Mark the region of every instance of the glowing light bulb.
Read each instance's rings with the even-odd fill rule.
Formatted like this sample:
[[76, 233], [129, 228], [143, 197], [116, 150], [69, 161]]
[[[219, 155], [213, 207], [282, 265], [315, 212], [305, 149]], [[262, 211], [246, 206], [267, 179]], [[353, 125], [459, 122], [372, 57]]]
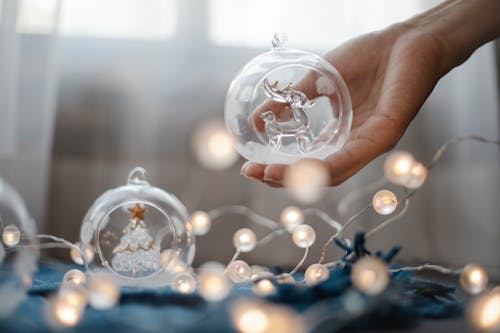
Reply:
[[297, 200], [304, 203], [309, 204], [319, 200], [325, 194], [325, 188], [329, 183], [329, 171], [322, 161], [310, 159], [302, 159], [290, 165], [284, 177], [284, 184], [292, 197]]
[[274, 285], [271, 280], [265, 278], [256, 282], [252, 289], [255, 294], [261, 296], [268, 296], [273, 294], [277, 291]]
[[239, 332], [246, 333], [261, 333], [268, 332], [268, 328], [269, 324], [268, 316], [266, 312], [256, 304], [250, 303], [244, 304], [239, 304], [234, 312], [233, 316], [233, 320], [235, 325]]
[[251, 272], [251, 270], [249, 266], [245, 261], [239, 260], [235, 260], [231, 262], [230, 262], [226, 269], [226, 273], [227, 275], [234, 283], [245, 282], [249, 281]]
[[390, 279], [389, 272], [386, 264], [378, 258], [366, 256], [358, 260], [353, 266], [351, 272], [351, 278], [353, 286], [365, 293], [371, 295], [375, 295], [381, 293], [388, 286]]
[[468, 313], [469, 320], [475, 328], [481, 331], [492, 332], [496, 332], [500, 331], [500, 290], [497, 288], [489, 293], [477, 297], [471, 304]]
[[208, 169], [220, 170], [228, 168], [236, 162], [239, 156], [234, 146], [234, 139], [227, 131], [223, 122], [217, 121], [209, 121], [195, 130], [192, 142], [192, 148], [200, 164]]
[[376, 192], [372, 200], [373, 209], [379, 214], [384, 215], [388, 215], [394, 212], [397, 207], [398, 203], [396, 195], [392, 192], [388, 190], [381, 190]]
[[293, 241], [295, 245], [301, 248], [311, 247], [314, 243], [316, 238], [316, 234], [314, 229], [310, 226], [306, 224], [304, 224], [297, 226], [294, 230], [292, 236]]
[[63, 283], [73, 284], [78, 285], [84, 284], [86, 281], [86, 277], [84, 273], [77, 269], [71, 269], [64, 274], [63, 279]]
[[69, 284], [63, 284], [59, 290], [57, 296], [58, 299], [62, 300], [66, 303], [73, 306], [78, 307], [85, 307], [87, 303], [88, 299], [88, 295], [87, 291], [83, 287], [79, 285]]
[[194, 292], [196, 288], [196, 281], [194, 277], [190, 274], [188, 273], [179, 273], [174, 276], [172, 283], [172, 288], [173, 290], [183, 294], [188, 294]]
[[77, 325], [80, 321], [83, 315], [84, 307], [72, 305], [63, 299], [55, 298], [51, 306], [51, 313], [49, 314], [51, 321], [54, 321], [54, 324], [67, 327], [71, 327]]
[[277, 275], [276, 278], [277, 283], [282, 284], [288, 284], [295, 283], [295, 278], [291, 275], [287, 273], [282, 273], [284, 274]]
[[460, 283], [462, 287], [467, 293], [475, 295], [481, 293], [486, 287], [488, 283], [488, 274], [486, 270], [482, 266], [475, 264], [469, 264], [465, 266], [460, 275]]
[[294, 228], [303, 223], [304, 221], [304, 217], [303, 213], [300, 209], [296, 207], [291, 206], [286, 208], [281, 212], [280, 217], [280, 221], [284, 228], [285, 227], [289, 232], [293, 232]]
[[416, 189], [421, 187], [424, 183], [427, 177], [428, 172], [427, 168], [421, 163], [417, 162], [411, 166], [409, 174], [407, 179], [404, 183], [404, 187], [405, 186], [410, 189]]
[[120, 290], [118, 285], [113, 277], [108, 273], [103, 272], [99, 272], [94, 274], [90, 277], [88, 286], [89, 300], [90, 305], [95, 308], [103, 310], [105, 309], [109, 309], [116, 305], [120, 297]]
[[204, 298], [206, 301], [213, 302], [219, 301], [225, 298], [229, 293], [231, 289], [231, 285], [229, 281], [224, 273], [224, 266], [218, 263], [209, 262], [203, 265], [200, 269], [198, 285], [199, 295]]
[[255, 247], [257, 242], [257, 239], [255, 233], [251, 230], [247, 228], [243, 228], [241, 229], [240, 229], [234, 234], [233, 239], [233, 243], [236, 249], [242, 252], [248, 252], [252, 251]]
[[330, 275], [330, 273], [328, 269], [323, 265], [319, 264], [313, 264], [306, 269], [305, 274], [305, 279], [306, 283], [310, 286], [316, 285], [328, 279]]
[[395, 184], [401, 185], [405, 185], [405, 183], [409, 177], [412, 166], [415, 162], [413, 155], [407, 152], [403, 151], [394, 151], [386, 158], [384, 166], [384, 174], [386, 178], [391, 182]]
[[10, 247], [16, 246], [19, 243], [21, 234], [19, 229], [17, 226], [13, 225], [9, 225], [4, 228], [4, 229], [2, 233], [2, 239], [5, 244]]
[[195, 211], [191, 217], [191, 223], [193, 227], [193, 232], [197, 235], [202, 236], [200, 235], [205, 235], [210, 230], [211, 226], [211, 221], [210, 217], [206, 212], [200, 211]]

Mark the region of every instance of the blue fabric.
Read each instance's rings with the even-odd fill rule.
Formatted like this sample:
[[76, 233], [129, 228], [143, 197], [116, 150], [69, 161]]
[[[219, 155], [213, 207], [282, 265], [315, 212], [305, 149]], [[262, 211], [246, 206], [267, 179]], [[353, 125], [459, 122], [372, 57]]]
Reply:
[[[345, 267], [331, 270], [329, 279], [314, 287], [308, 287], [303, 284], [275, 284], [277, 291], [275, 295], [268, 297], [269, 301], [290, 306], [302, 314], [309, 329], [315, 332], [330, 332], [366, 329], [382, 329], [411, 327], [424, 318], [451, 318], [463, 315], [464, 302], [458, 298], [455, 286], [445, 285], [434, 281], [415, 278], [413, 273], [403, 272], [395, 273], [387, 290], [379, 295], [372, 297], [360, 293], [351, 288], [350, 273], [351, 265], [364, 255], [372, 255], [364, 246], [364, 235], [358, 234], [352, 247], [348, 246], [340, 241], [336, 241], [337, 245], [346, 251]], [[213, 304], [206, 303], [197, 295], [180, 295], [167, 288], [148, 290], [123, 289], [119, 306], [107, 311], [97, 311], [88, 307], [82, 320], [78, 326], [67, 330], [73, 332], [119, 332], [123, 333], [154, 332], [234, 332], [230, 318], [230, 309], [235, 300], [245, 297], [253, 297], [250, 284], [240, 284], [235, 286], [229, 298], [222, 302]], [[44, 319], [44, 307], [50, 294], [57, 290], [64, 274], [67, 270], [78, 267], [57, 262], [41, 264], [33, 280], [33, 285], [24, 301], [20, 305], [12, 316], [0, 322], [0, 332], [51, 332]], [[385, 254], [377, 251], [376, 256], [389, 263], [401, 248], [394, 247]], [[363, 306], [354, 312], [347, 306], [353, 299]], [[296, 279], [302, 279], [299, 273]]]

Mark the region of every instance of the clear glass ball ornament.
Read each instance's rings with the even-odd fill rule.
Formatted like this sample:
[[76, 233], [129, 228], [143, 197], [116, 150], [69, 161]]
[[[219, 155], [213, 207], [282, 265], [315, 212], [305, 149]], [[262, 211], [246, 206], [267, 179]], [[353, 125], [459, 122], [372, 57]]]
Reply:
[[23, 299], [26, 293], [27, 289], [31, 287], [32, 277], [36, 270], [37, 262], [39, 255], [39, 247], [35, 237], [37, 228], [35, 222], [30, 215], [23, 200], [16, 190], [0, 178], [0, 289], [0, 302], [0, 318], [8, 317]]
[[[82, 223], [80, 234], [80, 245], [83, 262], [89, 274], [104, 268], [112, 272], [121, 286], [140, 287], [155, 287], [164, 286], [170, 283], [174, 275], [179, 272], [178, 267], [181, 263], [183, 267], [189, 268], [193, 260], [195, 252], [195, 239], [188, 212], [184, 206], [175, 196], [149, 184], [145, 177], [145, 169], [138, 167], [131, 171], [126, 185], [109, 190], [100, 196], [88, 211]], [[95, 254], [89, 257], [89, 247], [93, 249]]]
[[248, 160], [261, 163], [284, 163], [288, 164], [305, 157], [322, 159], [339, 150], [344, 144], [351, 128], [352, 116], [351, 100], [347, 86], [335, 68], [323, 58], [310, 52], [286, 48], [286, 35], [276, 34], [272, 42], [273, 47], [270, 51], [259, 55], [246, 64], [232, 82], [227, 93], [225, 105], [225, 119], [228, 130], [235, 138], [236, 149]]

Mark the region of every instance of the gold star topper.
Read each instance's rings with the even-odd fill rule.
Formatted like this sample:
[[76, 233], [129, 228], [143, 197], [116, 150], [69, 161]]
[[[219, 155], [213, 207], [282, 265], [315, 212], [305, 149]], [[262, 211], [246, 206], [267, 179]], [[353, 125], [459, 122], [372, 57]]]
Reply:
[[146, 210], [146, 208], [141, 207], [139, 203], [136, 203], [133, 208], [128, 208], [128, 211], [130, 211], [132, 220], [133, 219], [144, 220], [144, 213]]

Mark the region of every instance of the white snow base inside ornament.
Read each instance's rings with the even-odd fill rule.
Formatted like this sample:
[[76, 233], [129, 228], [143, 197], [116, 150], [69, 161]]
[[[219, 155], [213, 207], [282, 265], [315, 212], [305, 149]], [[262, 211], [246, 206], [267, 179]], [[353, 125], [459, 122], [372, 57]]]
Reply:
[[148, 274], [156, 272], [160, 266], [160, 251], [145, 227], [142, 221], [132, 220], [124, 231], [125, 235], [121, 239], [119, 245], [114, 248], [113, 252], [115, 254], [112, 260], [112, 266], [114, 270], [121, 272], [132, 272], [133, 276], [139, 273], [143, 273]]

